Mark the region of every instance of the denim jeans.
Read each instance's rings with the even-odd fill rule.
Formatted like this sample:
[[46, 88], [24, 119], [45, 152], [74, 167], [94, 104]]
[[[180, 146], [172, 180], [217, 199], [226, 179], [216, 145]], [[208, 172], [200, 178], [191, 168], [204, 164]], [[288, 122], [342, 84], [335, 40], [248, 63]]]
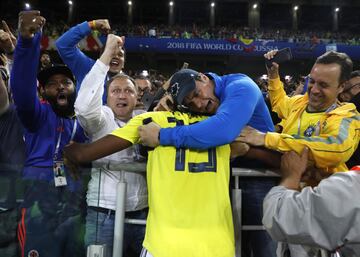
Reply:
[[[248, 178], [242, 177], [240, 180], [240, 187], [242, 191], [242, 221], [243, 225], [262, 225], [262, 216], [263, 210], [262, 205], [264, 197], [271, 188], [276, 185], [276, 179], [272, 178]], [[276, 257], [276, 242], [272, 240], [266, 231], [242, 231], [242, 256], [265, 257]]]
[[[114, 235], [115, 213], [111, 211], [111, 215], [100, 212], [98, 212], [88, 207], [87, 212], [86, 221], [85, 244], [86, 247], [92, 244], [106, 244], [106, 252], [107, 257], [112, 257]], [[128, 256], [131, 254], [135, 256], [140, 256], [142, 248], [142, 243], [144, 239], [145, 233], [145, 225], [125, 224], [124, 229], [123, 256]], [[125, 218], [138, 219], [147, 219], [147, 209], [131, 212], [125, 212]], [[97, 231], [95, 230], [97, 225]]]

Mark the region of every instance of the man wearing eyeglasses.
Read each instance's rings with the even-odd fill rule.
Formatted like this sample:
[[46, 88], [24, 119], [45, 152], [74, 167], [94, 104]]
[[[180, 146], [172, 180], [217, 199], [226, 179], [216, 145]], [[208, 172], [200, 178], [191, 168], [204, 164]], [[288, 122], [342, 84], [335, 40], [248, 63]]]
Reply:
[[146, 91], [151, 92], [152, 88], [152, 84], [149, 78], [150, 77], [148, 77], [141, 74], [134, 77], [134, 79], [138, 90], [138, 94], [137, 103], [135, 108], [138, 109], [143, 110], [145, 109], [144, 105], [141, 100], [143, 96]]

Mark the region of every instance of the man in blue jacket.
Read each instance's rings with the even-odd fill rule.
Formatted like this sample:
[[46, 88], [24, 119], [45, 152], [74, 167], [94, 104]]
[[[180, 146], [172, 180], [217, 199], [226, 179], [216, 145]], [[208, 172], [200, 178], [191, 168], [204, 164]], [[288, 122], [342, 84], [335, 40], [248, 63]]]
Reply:
[[[189, 126], [178, 126], [174, 128], [160, 128], [157, 124], [153, 123], [140, 127], [139, 131], [143, 144], [153, 147], [159, 145], [171, 145], [180, 148], [187, 148], [206, 149], [217, 146], [230, 143], [239, 135], [243, 127], [247, 125], [256, 127], [261, 131], [273, 131], [274, 127], [268, 109], [258, 86], [247, 76], [243, 74], [233, 74], [222, 76], [212, 73], [203, 74], [190, 69], [183, 69], [174, 74], [171, 79], [168, 91], [171, 97], [168, 97], [176, 109], [189, 112], [210, 115], [208, 119]], [[243, 217], [246, 225], [261, 225], [262, 207], [262, 201], [268, 191], [274, 186], [275, 182], [267, 180], [254, 179], [241, 181], [244, 201], [243, 208]], [[264, 257], [275, 256], [275, 244], [264, 231], [243, 233], [243, 238], [249, 241], [245, 244], [255, 256]], [[167, 109], [165, 102], [160, 101], [164, 108]], [[245, 256], [250, 256], [251, 253], [244, 253]]]
[[[62, 148], [71, 141], [84, 142], [85, 138], [82, 128], [78, 124], [74, 116], [74, 103], [76, 95], [74, 84], [75, 80], [70, 70], [65, 66], [53, 66], [40, 72], [37, 77], [37, 73], [39, 63], [41, 30], [45, 22], [39, 11], [27, 11], [19, 13], [19, 36], [14, 55], [14, 61], [11, 76], [11, 85], [13, 92], [13, 96], [19, 118], [25, 129], [24, 137], [27, 156], [23, 173], [23, 178], [26, 185], [21, 212], [21, 218], [18, 228], [18, 235], [22, 256], [50, 256], [55, 257], [66, 256], [77, 257], [82, 256], [84, 251], [82, 241], [80, 215], [80, 204], [83, 200], [82, 193], [83, 189], [80, 181], [75, 181], [69, 176], [63, 165]], [[37, 78], [40, 85], [40, 91], [45, 102], [41, 102], [37, 95]]]
[[[59, 54], [63, 61], [70, 69], [73, 73], [77, 80], [76, 91], [79, 91], [81, 83], [86, 75], [90, 70], [95, 63], [95, 60], [92, 59], [84, 54], [77, 46], [80, 41], [84, 38], [90, 35], [93, 31], [97, 30], [104, 35], [107, 35], [110, 31], [110, 27], [109, 23], [107, 19], [99, 19], [88, 22], [84, 22], [75, 26], [70, 29], [57, 39], [56, 44], [57, 49]], [[110, 67], [106, 81], [115, 75], [121, 73], [124, 66], [125, 58], [125, 54], [124, 49], [121, 49], [117, 55], [112, 58], [110, 63]], [[103, 101], [104, 105], [106, 102], [106, 90], [104, 90]], [[105, 45], [106, 40], [104, 40]], [[104, 84], [105, 87], [105, 81]]]

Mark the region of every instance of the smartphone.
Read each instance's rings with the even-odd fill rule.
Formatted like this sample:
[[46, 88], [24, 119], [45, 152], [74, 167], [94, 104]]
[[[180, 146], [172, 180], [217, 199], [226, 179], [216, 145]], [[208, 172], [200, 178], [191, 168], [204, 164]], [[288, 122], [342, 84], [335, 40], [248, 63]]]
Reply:
[[265, 63], [268, 68], [271, 68], [273, 62], [280, 64], [287, 61], [291, 60], [293, 57], [290, 48], [284, 48], [280, 50], [279, 50], [273, 58], [269, 60], [270, 59], [266, 59]]

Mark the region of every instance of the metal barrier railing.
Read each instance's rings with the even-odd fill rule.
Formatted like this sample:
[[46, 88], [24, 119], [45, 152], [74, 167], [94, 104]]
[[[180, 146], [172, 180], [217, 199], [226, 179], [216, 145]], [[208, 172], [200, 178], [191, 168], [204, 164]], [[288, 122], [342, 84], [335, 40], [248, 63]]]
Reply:
[[[278, 173], [277, 173], [272, 170], [262, 169], [253, 170], [255, 169], [239, 168], [232, 168], [232, 174], [235, 178], [234, 188], [232, 190], [232, 206], [234, 225], [235, 228], [240, 228], [235, 230], [236, 257], [241, 257], [241, 231], [246, 230], [264, 230], [264, 227], [260, 225], [258, 226], [242, 225], [241, 214], [241, 190], [239, 184], [240, 177], [279, 177]], [[113, 253], [113, 257], [122, 257], [122, 247], [123, 239], [124, 223], [146, 225], [146, 220], [129, 219], [125, 219], [125, 209], [124, 211], [125, 202], [126, 184], [122, 177], [124, 176], [119, 176], [122, 178], [119, 182], [117, 188], [117, 197], [114, 232]], [[95, 162], [93, 164], [93, 168], [103, 168], [111, 170], [126, 170], [126, 172], [146, 172], [146, 163], [129, 163], [123, 164], [111, 162], [103, 163]]]
[[[241, 231], [253, 231], [264, 230], [264, 226], [246, 225], [242, 225], [241, 212], [241, 200], [240, 177], [280, 177], [278, 173], [268, 169], [254, 169], [234, 167], [232, 169], [232, 176], [234, 176], [234, 187], [232, 190], [232, 205], [235, 235], [236, 253], [236, 257], [241, 257]], [[121, 179], [118, 185], [114, 232], [113, 253], [113, 257], [122, 257], [122, 249], [123, 237], [124, 223], [133, 224], [146, 225], [146, 220], [130, 219], [125, 219], [125, 204], [126, 184], [121, 175]], [[146, 172], [146, 163], [136, 162], [132, 163], [94, 162], [92, 166], [94, 168], [113, 170], [125, 170], [128, 172], [135, 172], [142, 173]], [[0, 163], [0, 170], [14, 170], [19, 171], [19, 175], [23, 167], [22, 165], [17, 165]], [[329, 256], [327, 250], [321, 250], [321, 256], [325, 257]], [[24, 200], [16, 198], [16, 202], [21, 202]], [[88, 257], [90, 252], [88, 248]], [[101, 255], [95, 255], [101, 257]]]
[[[235, 248], [236, 257], [241, 257], [242, 242], [241, 233], [243, 231], [251, 231], [266, 230], [262, 225], [242, 225], [242, 218], [241, 213], [242, 209], [242, 193], [240, 187], [240, 177], [279, 177], [279, 174], [272, 170], [264, 169], [257, 169], [257, 170], [245, 168], [233, 167], [232, 170], [232, 176], [234, 176], [234, 187], [232, 190], [232, 207], [234, 227], [235, 237], [235, 242], [236, 250]], [[241, 229], [235, 229], [239, 227]]]
[[[123, 249], [123, 243], [124, 223], [146, 225], [146, 220], [125, 219], [125, 205], [126, 187], [126, 183], [124, 180], [124, 176], [120, 176], [120, 180], [117, 185], [116, 209], [115, 214], [114, 230], [113, 251], [113, 257], [122, 257]], [[143, 173], [146, 172], [146, 163], [141, 162], [127, 163], [117, 163], [109, 161], [105, 163], [95, 162], [92, 164], [93, 168], [131, 172]]]

